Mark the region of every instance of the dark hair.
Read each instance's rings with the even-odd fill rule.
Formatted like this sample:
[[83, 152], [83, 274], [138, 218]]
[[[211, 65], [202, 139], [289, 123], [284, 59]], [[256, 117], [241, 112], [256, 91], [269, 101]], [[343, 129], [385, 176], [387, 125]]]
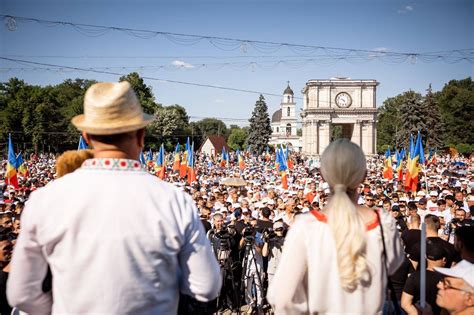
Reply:
[[440, 219], [435, 215], [429, 214], [427, 215], [426, 215], [424, 220], [427, 228], [433, 231], [438, 231], [440, 228]]
[[109, 144], [117, 144], [129, 139], [135, 135], [137, 131], [134, 131], [130, 132], [122, 133], [110, 135], [95, 135], [89, 134], [90, 139], [94, 141], [94, 140], [102, 143]]
[[454, 201], [454, 199], [455, 201], [454, 196], [451, 195], [447, 195], [445, 198], [445, 200], [449, 200]]
[[437, 202], [438, 207], [439, 206], [442, 205], [446, 205], [446, 201], [441, 199], [440, 198]]
[[409, 201], [407, 206], [409, 210], [416, 210], [417, 208], [416, 203], [411, 201]]

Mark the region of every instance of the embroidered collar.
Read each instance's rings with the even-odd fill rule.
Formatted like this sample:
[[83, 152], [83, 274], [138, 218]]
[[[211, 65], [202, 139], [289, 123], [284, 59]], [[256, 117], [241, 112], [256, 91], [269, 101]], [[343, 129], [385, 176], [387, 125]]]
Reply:
[[83, 162], [82, 169], [93, 170], [102, 170], [123, 171], [143, 171], [145, 170], [139, 161], [130, 159], [106, 158], [92, 158], [94, 159], [89, 159]]

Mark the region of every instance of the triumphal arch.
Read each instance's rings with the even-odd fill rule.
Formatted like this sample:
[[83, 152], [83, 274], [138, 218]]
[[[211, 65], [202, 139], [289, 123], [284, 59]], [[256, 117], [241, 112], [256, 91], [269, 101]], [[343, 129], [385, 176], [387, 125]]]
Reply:
[[319, 156], [330, 142], [338, 138], [346, 138], [360, 145], [366, 155], [376, 154], [376, 121], [377, 117], [376, 98], [376, 88], [379, 83], [375, 80], [355, 80], [348, 78], [332, 78], [328, 80], [309, 80], [302, 91], [303, 96], [302, 123], [302, 152], [309, 156]]

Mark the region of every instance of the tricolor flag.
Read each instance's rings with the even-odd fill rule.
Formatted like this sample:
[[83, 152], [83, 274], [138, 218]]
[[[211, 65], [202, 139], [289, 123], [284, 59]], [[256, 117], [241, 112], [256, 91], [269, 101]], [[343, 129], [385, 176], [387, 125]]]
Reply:
[[384, 167], [383, 174], [383, 178], [389, 179], [393, 179], [392, 157], [391, 154], [390, 149], [389, 147], [385, 154]]
[[293, 169], [293, 162], [290, 157], [289, 155], [288, 146], [287, 144], [286, 149], [286, 158], [285, 160], [287, 164], [288, 169]]
[[409, 174], [407, 177], [406, 181], [409, 185], [406, 184], [404, 185], [414, 192], [417, 192], [418, 178], [420, 169], [420, 165], [425, 162], [424, 152], [422, 143], [421, 135], [419, 131], [418, 134], [415, 146], [413, 155], [411, 158], [411, 163], [408, 170]]
[[243, 170], [244, 170], [246, 165], [245, 166], [245, 161], [243, 156], [239, 150], [237, 150], [238, 164], [240, 169]]
[[222, 148], [221, 157], [221, 161], [220, 163], [221, 167], [226, 167], [227, 163], [226, 162], [226, 152], [225, 147]]
[[16, 158], [16, 163], [18, 171], [23, 177], [27, 177], [29, 176], [29, 172], [27, 167], [23, 159], [21, 151]]
[[403, 152], [403, 148], [399, 153], [398, 149], [396, 152], [397, 160], [396, 173], [397, 171], [397, 179], [399, 183], [401, 183], [403, 179], [403, 158], [402, 154]]
[[429, 155], [427, 160], [426, 163], [428, 165], [436, 165], [437, 163], [436, 155], [436, 151], [432, 149], [429, 150]]
[[278, 146], [276, 146], [275, 153], [275, 168], [277, 172], [279, 171], [280, 163], [281, 163], [280, 158], [280, 150]]
[[191, 149], [189, 141], [190, 142], [189, 137], [188, 136], [187, 139], [185, 146], [185, 149], [182, 160], [181, 161], [179, 172], [179, 176], [182, 178], [186, 177], [188, 170], [188, 158], [190, 149]]
[[78, 150], [84, 150], [88, 149], [88, 145], [87, 144], [81, 134], [79, 141], [78, 148]]
[[164, 144], [162, 144], [158, 153], [157, 158], [155, 170], [156, 170], [156, 174], [160, 179], [164, 179], [166, 175], [166, 165], [164, 148]]
[[277, 169], [281, 176], [282, 188], [284, 189], [288, 189], [287, 173], [287, 166], [284, 160], [284, 155], [283, 150], [279, 150], [277, 154], [278, 165], [279, 165], [278, 169]]
[[270, 153], [268, 145], [266, 148], [266, 152], [265, 157], [266, 162], [269, 162], [271, 158], [271, 154]]
[[153, 165], [154, 161], [153, 163], [153, 153], [151, 148], [150, 148], [147, 154], [147, 165]]
[[172, 169], [174, 172], [178, 172], [180, 169], [180, 144], [178, 143], [175, 148], [174, 157], [174, 159]]
[[11, 136], [9, 133], [8, 146], [8, 157], [6, 170], [5, 179], [5, 183], [8, 185], [12, 185], [15, 189], [19, 188], [18, 184], [17, 173], [17, 162], [11, 138]]
[[404, 187], [405, 185], [405, 190], [410, 190], [411, 188], [411, 178], [410, 171], [412, 167], [413, 159], [415, 151], [415, 147], [413, 137], [413, 135], [410, 135], [410, 139], [409, 150], [407, 157], [407, 161], [406, 166], [407, 168], [405, 176], [405, 180]]
[[146, 165], [146, 162], [145, 157], [143, 153], [143, 151], [140, 152], [139, 160], [142, 165]]
[[194, 142], [193, 142], [189, 152], [188, 155], [188, 174], [187, 180], [188, 184], [191, 184], [196, 181], [196, 174], [194, 168]]

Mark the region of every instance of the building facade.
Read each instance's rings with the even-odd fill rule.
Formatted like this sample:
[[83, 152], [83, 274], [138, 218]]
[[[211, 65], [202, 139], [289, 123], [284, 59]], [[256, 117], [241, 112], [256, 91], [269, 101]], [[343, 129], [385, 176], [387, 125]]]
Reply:
[[309, 156], [317, 156], [321, 155], [330, 142], [338, 138], [344, 138], [349, 139], [360, 146], [366, 155], [372, 155], [377, 153], [376, 146], [376, 121], [377, 117], [376, 98], [376, 88], [379, 83], [375, 80], [353, 80], [349, 78], [333, 78], [328, 80], [312, 80], [308, 81], [302, 91], [303, 96], [302, 127], [302, 152]]
[[271, 120], [272, 135], [269, 144], [274, 145], [290, 145], [294, 151], [301, 151], [302, 146], [301, 137], [297, 135], [297, 130], [298, 118], [296, 114], [296, 104], [294, 100], [294, 93], [289, 84], [283, 93], [283, 97], [278, 110], [273, 113]]

